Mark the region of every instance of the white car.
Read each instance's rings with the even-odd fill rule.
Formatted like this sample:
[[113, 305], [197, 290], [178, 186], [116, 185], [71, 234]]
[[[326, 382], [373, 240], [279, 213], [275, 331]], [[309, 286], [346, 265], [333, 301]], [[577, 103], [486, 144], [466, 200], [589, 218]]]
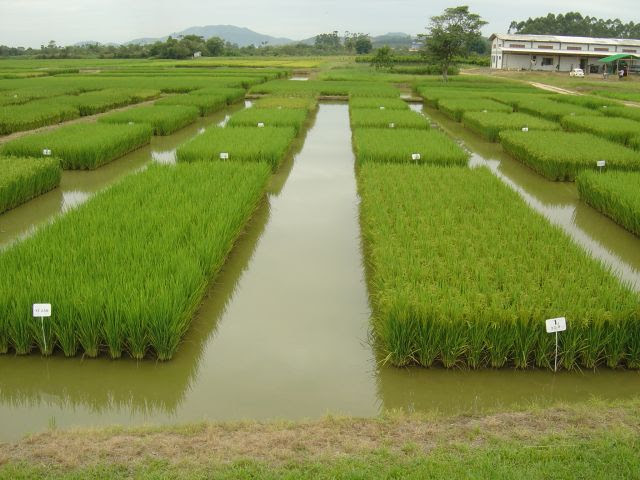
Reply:
[[584, 77], [585, 75], [583, 70], [579, 68], [575, 68], [571, 70], [569, 74], [572, 77]]

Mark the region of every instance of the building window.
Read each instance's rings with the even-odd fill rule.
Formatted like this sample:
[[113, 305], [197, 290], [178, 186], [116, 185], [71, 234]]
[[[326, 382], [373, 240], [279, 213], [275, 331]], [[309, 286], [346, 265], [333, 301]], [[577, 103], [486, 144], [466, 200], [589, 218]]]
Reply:
[[553, 66], [554, 62], [552, 57], [544, 57], [543, 56], [541, 65], [544, 66]]
[[594, 47], [594, 51], [605, 52], [609, 52], [609, 48], [601, 47]]
[[638, 51], [635, 49], [622, 49], [622, 52], [627, 53], [635, 53]]
[[525, 48], [527, 47], [523, 44], [509, 44], [509, 47], [512, 48]]
[[566, 49], [569, 50], [573, 50], [578, 51], [582, 50], [582, 47], [574, 46], [567, 46]]
[[538, 45], [538, 48], [541, 49], [552, 49], [555, 48], [551, 45]]

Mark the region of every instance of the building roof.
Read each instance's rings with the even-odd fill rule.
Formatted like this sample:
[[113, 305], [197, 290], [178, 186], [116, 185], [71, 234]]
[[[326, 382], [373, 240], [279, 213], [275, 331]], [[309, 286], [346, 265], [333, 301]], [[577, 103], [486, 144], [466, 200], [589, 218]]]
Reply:
[[620, 60], [625, 59], [639, 59], [640, 57], [639, 55], [625, 53], [621, 53], [621, 54], [612, 55], [605, 58], [600, 59], [599, 61], [605, 63], [609, 63]]
[[545, 35], [521, 34], [492, 34], [490, 40], [497, 38], [502, 40], [513, 41], [557, 42], [568, 43], [591, 44], [613, 45], [628, 46], [636, 46], [640, 47], [640, 39], [623, 39], [605, 38], [583, 37], [567, 36]]

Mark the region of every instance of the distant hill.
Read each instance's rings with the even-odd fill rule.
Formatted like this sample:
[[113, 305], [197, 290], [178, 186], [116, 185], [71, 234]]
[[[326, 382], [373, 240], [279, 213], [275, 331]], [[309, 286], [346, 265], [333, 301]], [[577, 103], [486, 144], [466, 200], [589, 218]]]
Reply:
[[72, 46], [77, 47], [82, 47], [90, 45], [94, 45], [109, 46], [120, 46], [118, 45], [120, 44], [111, 42], [105, 43], [99, 42], [97, 41], [90, 40], [86, 41], [83, 41], [77, 42]]
[[[219, 37], [227, 41], [238, 45], [241, 47], [252, 45], [259, 46], [264, 42], [269, 45], [284, 45], [296, 42], [287, 38], [280, 38], [258, 33], [250, 29], [231, 25], [209, 25], [207, 26], [198, 26], [190, 27], [179, 32], [172, 33], [170, 36], [176, 38], [182, 35], [196, 35], [201, 36], [207, 39], [214, 36]], [[165, 41], [169, 35], [163, 37], [153, 38], [148, 37], [135, 39], [124, 44], [146, 44], [153, 43], [157, 41]]]

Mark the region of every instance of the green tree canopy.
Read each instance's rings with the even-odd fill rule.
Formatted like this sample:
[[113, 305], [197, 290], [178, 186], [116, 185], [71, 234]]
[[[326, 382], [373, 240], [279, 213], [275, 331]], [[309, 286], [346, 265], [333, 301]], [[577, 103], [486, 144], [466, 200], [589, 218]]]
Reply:
[[442, 15], [431, 17], [430, 22], [427, 28], [428, 34], [419, 36], [424, 39], [424, 54], [430, 62], [441, 66], [443, 78], [447, 80], [449, 68], [455, 64], [455, 58], [467, 55], [474, 45], [482, 39], [480, 29], [486, 22], [477, 14], [471, 13], [468, 6], [459, 6], [446, 9]]
[[629, 22], [624, 24], [620, 19], [601, 19], [589, 16], [583, 17], [579, 12], [569, 12], [565, 14], [554, 14], [550, 13], [546, 16], [526, 19], [526, 21], [512, 21], [509, 28], [509, 33], [578, 36], [582, 36], [606, 38], [640, 38], [640, 23]]

